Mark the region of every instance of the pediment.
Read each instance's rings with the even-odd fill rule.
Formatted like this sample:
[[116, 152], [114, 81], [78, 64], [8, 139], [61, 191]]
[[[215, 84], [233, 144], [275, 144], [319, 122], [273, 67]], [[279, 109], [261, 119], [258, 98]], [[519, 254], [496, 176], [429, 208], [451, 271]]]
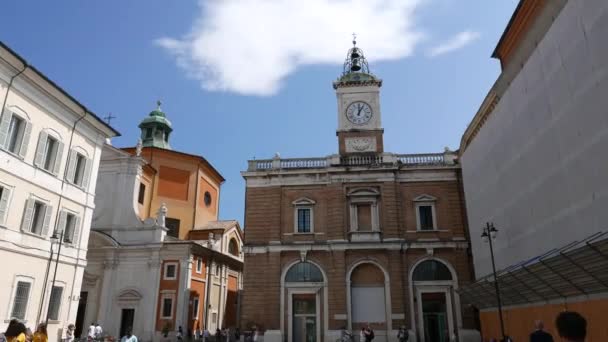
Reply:
[[312, 205], [316, 204], [316, 201], [306, 197], [301, 197], [292, 202], [293, 205]]
[[140, 292], [135, 289], [125, 289], [117, 296], [117, 300], [122, 302], [129, 301], [138, 301], [142, 299], [143, 297]]
[[371, 188], [365, 187], [367, 188], [358, 188], [350, 190], [347, 194], [347, 196], [353, 197], [360, 196], [379, 196], [380, 194], [379, 190], [375, 188]]
[[437, 198], [433, 196], [427, 194], [423, 194], [423, 195], [418, 196], [413, 199], [414, 202], [432, 202], [437, 200]]

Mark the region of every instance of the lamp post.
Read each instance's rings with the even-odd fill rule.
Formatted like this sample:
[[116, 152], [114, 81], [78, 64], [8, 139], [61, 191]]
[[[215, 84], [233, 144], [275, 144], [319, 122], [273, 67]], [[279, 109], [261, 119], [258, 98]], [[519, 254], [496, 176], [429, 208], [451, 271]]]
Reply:
[[502, 305], [501, 301], [499, 285], [497, 279], [493, 247], [493, 240], [496, 239], [497, 234], [498, 230], [495, 228], [493, 223], [487, 222], [482, 232], [481, 237], [484, 242], [489, 242], [490, 251], [492, 264], [493, 275], [497, 301], [499, 318], [501, 330], [502, 339], [506, 340], [503, 317], [502, 312]]
[[[55, 231], [51, 237], [51, 248], [52, 250], [52, 245], [54, 242], [58, 242], [59, 246], [58, 248], [55, 267], [53, 277], [50, 293], [52, 294], [53, 289], [55, 284], [60, 255], [61, 247], [63, 242], [64, 234], [65, 229], [62, 229], [61, 232], [59, 239], [57, 237], [57, 231]], [[50, 303], [50, 296], [45, 320], [45, 325], [48, 327]]]

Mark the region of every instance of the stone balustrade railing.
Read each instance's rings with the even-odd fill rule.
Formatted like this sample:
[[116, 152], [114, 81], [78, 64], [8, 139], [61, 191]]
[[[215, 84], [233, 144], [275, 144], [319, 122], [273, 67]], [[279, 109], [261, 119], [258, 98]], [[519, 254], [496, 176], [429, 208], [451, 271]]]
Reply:
[[447, 151], [443, 153], [415, 154], [394, 154], [390, 153], [361, 155], [354, 155], [342, 157], [335, 155], [318, 158], [284, 158], [276, 157], [272, 159], [258, 160], [250, 160], [248, 163], [248, 171], [254, 171], [286, 169], [311, 169], [326, 168], [332, 166], [382, 166], [399, 165], [407, 167], [436, 166], [448, 166], [456, 164], [457, 154], [451, 151]]

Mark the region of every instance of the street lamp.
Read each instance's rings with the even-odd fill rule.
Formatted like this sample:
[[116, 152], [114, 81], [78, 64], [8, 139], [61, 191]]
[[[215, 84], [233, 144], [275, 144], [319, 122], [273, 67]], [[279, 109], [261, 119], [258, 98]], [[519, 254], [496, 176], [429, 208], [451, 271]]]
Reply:
[[488, 222], [484, 228], [481, 237], [483, 241], [489, 243], [494, 281], [495, 288], [498, 306], [498, 310], [499, 318], [501, 329], [501, 333], [503, 340], [506, 340], [502, 311], [502, 305], [501, 301], [499, 285], [497, 279], [493, 247], [492, 241], [496, 239], [497, 234], [498, 230], [495, 228], [493, 223]]
[[[50, 293], [52, 294], [56, 279], [57, 272], [62, 243], [63, 243], [65, 229], [62, 229], [61, 232], [59, 239], [57, 236], [57, 231], [54, 232], [50, 239], [51, 239], [51, 251], [53, 243], [57, 242], [59, 245], [56, 259], [55, 266], [52, 283]], [[45, 325], [48, 327], [50, 303], [50, 296], [49, 298], [49, 302], [48, 304], [46, 317], [45, 321]]]

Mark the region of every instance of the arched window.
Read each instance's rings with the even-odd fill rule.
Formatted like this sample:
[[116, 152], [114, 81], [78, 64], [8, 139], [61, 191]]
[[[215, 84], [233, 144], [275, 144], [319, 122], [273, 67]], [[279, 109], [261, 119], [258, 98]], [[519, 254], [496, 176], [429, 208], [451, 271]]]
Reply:
[[235, 239], [231, 239], [229, 243], [228, 250], [228, 251], [231, 255], [238, 256], [239, 256], [239, 250], [238, 245]]
[[442, 263], [435, 260], [427, 260], [419, 264], [414, 271], [413, 276], [413, 281], [448, 281], [452, 280], [452, 275], [448, 268]]
[[323, 282], [323, 277], [322, 273], [319, 268], [315, 265], [311, 263], [305, 262], [301, 262], [292, 266], [288, 271], [286, 275], [285, 282]]

